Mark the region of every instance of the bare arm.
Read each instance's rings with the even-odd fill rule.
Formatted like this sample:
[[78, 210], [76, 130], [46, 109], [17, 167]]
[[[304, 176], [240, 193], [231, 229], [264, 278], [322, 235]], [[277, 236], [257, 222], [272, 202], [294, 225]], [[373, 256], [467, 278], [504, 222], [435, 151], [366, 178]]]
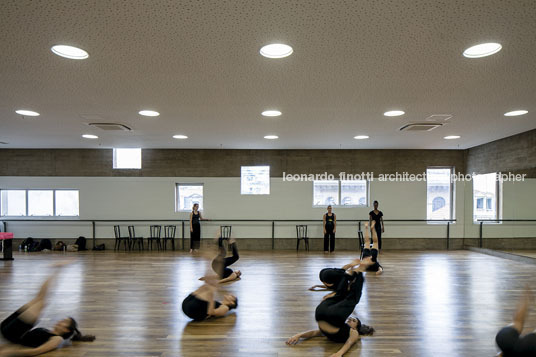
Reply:
[[383, 217], [384, 216], [380, 217], [381, 225], [381, 229], [383, 233], [384, 231], [384, 224]]
[[332, 355], [331, 357], [341, 357], [360, 339], [359, 334], [355, 329], [351, 329], [350, 331], [350, 335], [346, 342], [345, 343], [338, 352]]
[[59, 336], [55, 336], [50, 338], [47, 342], [40, 346], [36, 348], [21, 348], [17, 346], [5, 348], [0, 350], [0, 356], [5, 357], [10, 357], [35, 356], [43, 354], [54, 350], [58, 348], [64, 340]]
[[324, 214], [323, 217], [323, 231], [325, 235], [326, 233], [326, 227], [325, 229], [326, 225], [326, 214]]
[[237, 274], [233, 272], [233, 273], [226, 278], [219, 280], [219, 282], [217, 283], [221, 284], [225, 283], [238, 279], [238, 278]]
[[299, 333], [289, 338], [286, 342], [287, 345], [294, 345], [298, 343], [301, 338], [306, 339], [312, 338], [314, 337], [318, 337], [322, 336], [322, 334], [320, 330], [310, 330], [305, 332]]
[[334, 224], [334, 228], [333, 232], [336, 233], [336, 227], [337, 225], [336, 220], [336, 216], [337, 215], [333, 214]]
[[310, 288], [307, 290], [314, 291], [325, 291], [332, 290], [323, 284], [319, 285], [314, 285]]
[[522, 333], [526, 316], [527, 316], [530, 303], [531, 303], [532, 297], [530, 291], [527, 286], [523, 296], [518, 304], [517, 309], [514, 315], [513, 320], [513, 327], [520, 333]]

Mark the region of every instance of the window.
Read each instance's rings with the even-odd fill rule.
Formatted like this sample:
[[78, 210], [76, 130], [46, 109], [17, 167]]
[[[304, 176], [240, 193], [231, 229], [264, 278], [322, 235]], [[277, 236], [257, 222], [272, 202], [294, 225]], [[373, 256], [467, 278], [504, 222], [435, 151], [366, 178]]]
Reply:
[[453, 170], [452, 168], [429, 168], [427, 171], [427, 220], [447, 220], [453, 218], [453, 186], [451, 182], [451, 174]]
[[203, 210], [203, 184], [177, 184], [176, 189], [176, 197], [177, 201], [176, 206], [176, 211], [191, 211], [195, 203], [199, 204], [199, 210]]
[[2, 190], [0, 195], [1, 199], [1, 216], [26, 216], [26, 190]]
[[270, 166], [241, 166], [241, 195], [270, 195]]
[[1, 216], [17, 216], [21, 217], [26, 216], [36, 217], [59, 216], [79, 216], [79, 190], [32, 190], [3, 190], [0, 192], [1, 202]]
[[313, 181], [313, 207], [325, 207], [329, 205], [336, 206], [366, 206], [368, 201], [368, 182], [365, 180], [343, 180], [339, 181], [331, 180]]
[[53, 190], [28, 190], [28, 216], [54, 216]]
[[79, 216], [79, 192], [76, 190], [55, 190], [55, 216]]
[[499, 194], [500, 190], [500, 183], [497, 179], [496, 173], [491, 173], [487, 174], [477, 175], [473, 176], [473, 220], [476, 221], [480, 219], [484, 219], [491, 220], [500, 218], [498, 213], [500, 210], [499, 208], [500, 198]]
[[318, 206], [339, 205], [339, 181], [313, 181], [313, 206]]
[[141, 169], [142, 165], [142, 154], [140, 148], [127, 149], [121, 148], [113, 148], [113, 169]]
[[367, 199], [367, 181], [363, 180], [347, 181], [343, 180], [340, 185], [341, 189], [341, 206], [353, 206], [366, 205]]

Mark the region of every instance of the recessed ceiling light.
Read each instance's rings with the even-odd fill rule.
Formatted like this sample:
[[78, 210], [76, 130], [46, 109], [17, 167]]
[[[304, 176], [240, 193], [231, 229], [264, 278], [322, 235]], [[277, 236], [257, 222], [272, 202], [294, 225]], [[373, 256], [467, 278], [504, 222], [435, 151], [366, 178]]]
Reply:
[[360, 140], [367, 139], [370, 137], [366, 135], [357, 135], [359, 136], [355, 136], [354, 139]]
[[499, 52], [502, 48], [501, 44], [497, 43], [482, 43], [484, 44], [479, 44], [468, 48], [463, 52], [463, 56], [470, 58], [479, 58], [489, 56]]
[[262, 115], [268, 117], [276, 117], [281, 115], [282, 113], [280, 111], [276, 110], [267, 110], [262, 112]]
[[404, 111], [398, 110], [391, 110], [393, 111], [388, 111], [384, 113], [384, 116], [392, 117], [404, 115], [405, 113]]
[[29, 110], [25, 110], [21, 109], [22, 110], [16, 110], [16, 113], [20, 115], [26, 116], [30, 116], [35, 117], [41, 115], [37, 112]]
[[511, 111], [504, 114], [504, 116], [518, 116], [523, 115], [528, 113], [528, 111], [526, 110], [513, 110], [515, 111]]
[[173, 138], [178, 139], [186, 139], [189, 137], [185, 135], [173, 135]]
[[285, 44], [281, 44], [275, 43], [277, 44], [271, 44], [264, 46], [260, 49], [260, 54], [265, 57], [270, 58], [283, 58], [288, 56], [292, 54], [294, 49], [290, 46]]
[[449, 140], [458, 139], [461, 137], [457, 135], [452, 135], [450, 136], [445, 136], [444, 139]]
[[264, 137], [264, 138], [270, 140], [274, 140], [280, 138], [276, 135], [267, 135], [265, 136]]
[[90, 134], [83, 134], [82, 137], [88, 139], [98, 139], [98, 136]]
[[155, 117], [160, 115], [160, 113], [155, 111], [149, 110], [143, 110], [139, 112], [140, 115], [145, 116], [151, 117]]
[[79, 60], [88, 58], [89, 57], [88, 53], [84, 50], [76, 47], [65, 45], [56, 45], [51, 48], [52, 52], [59, 56], [71, 59], [75, 59]]

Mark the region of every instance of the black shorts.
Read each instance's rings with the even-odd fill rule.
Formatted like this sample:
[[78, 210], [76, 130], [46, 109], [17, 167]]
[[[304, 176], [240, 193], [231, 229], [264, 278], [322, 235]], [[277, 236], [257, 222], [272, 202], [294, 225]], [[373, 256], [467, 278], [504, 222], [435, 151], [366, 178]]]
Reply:
[[[182, 302], [182, 309], [185, 314], [186, 315], [195, 321], [200, 321], [205, 320], [208, 316], [208, 302], [204, 300], [198, 299], [195, 295], [191, 294]], [[215, 309], [222, 305], [222, 304], [215, 300]]]
[[19, 318], [23, 311], [19, 309], [3, 321], [0, 326], [0, 330], [5, 339], [15, 344], [23, 344], [23, 336], [33, 328], [33, 325], [25, 322], [20, 319]]
[[536, 356], [536, 333], [530, 333], [520, 338], [520, 333], [512, 325], [501, 329], [496, 336], [496, 343], [503, 353], [503, 357], [514, 356]]

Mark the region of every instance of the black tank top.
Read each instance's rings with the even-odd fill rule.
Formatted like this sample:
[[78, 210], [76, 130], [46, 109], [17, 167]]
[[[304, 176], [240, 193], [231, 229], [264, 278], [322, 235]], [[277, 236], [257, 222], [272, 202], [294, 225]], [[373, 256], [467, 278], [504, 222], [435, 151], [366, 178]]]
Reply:
[[378, 214], [375, 213], [374, 210], [373, 210], [369, 212], [369, 216], [370, 215], [372, 220], [376, 222], [375, 228], [377, 229], [381, 229], [381, 217], [383, 217], [383, 215], [382, 211], [378, 211]]
[[332, 213], [332, 214], [330, 217], [327, 212], [325, 215], [326, 221], [325, 228], [328, 230], [333, 230], [334, 226], [335, 214]]
[[200, 217], [199, 213], [197, 214], [196, 214], [192, 212], [192, 225], [200, 225]]
[[42, 328], [36, 328], [23, 335], [21, 340], [21, 344], [25, 346], [30, 347], [36, 348], [44, 344], [51, 338], [57, 335], [46, 329]]

